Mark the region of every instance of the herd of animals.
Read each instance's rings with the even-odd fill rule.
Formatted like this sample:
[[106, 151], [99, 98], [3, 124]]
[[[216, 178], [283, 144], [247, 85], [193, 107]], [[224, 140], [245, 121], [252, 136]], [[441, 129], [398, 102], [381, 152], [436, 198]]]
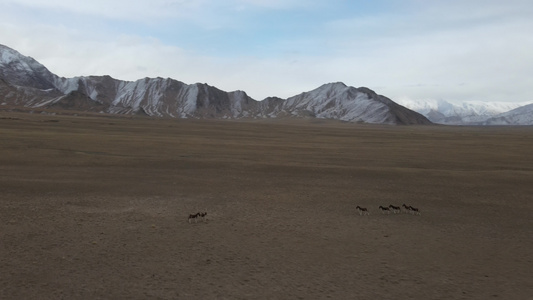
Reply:
[[202, 221], [206, 222], [207, 220], [207, 211], [205, 212], [199, 212], [195, 214], [189, 214], [188, 221], [190, 223], [194, 220], [196, 224], [198, 220], [198, 219], [202, 219]]
[[[405, 213], [409, 213], [415, 215], [421, 215], [420, 210], [417, 208], [404, 204], [400, 207], [401, 206], [395, 206], [391, 204], [392, 205], [386, 206], [379, 206], [379, 210], [384, 214], [390, 214], [390, 212], [394, 213], [394, 214], [403, 212]], [[369, 215], [370, 213], [368, 209], [363, 207], [357, 206], [356, 208], [360, 215]]]
[[[390, 214], [390, 212], [394, 213], [394, 214], [403, 212], [408, 213], [415, 215], [421, 215], [420, 210], [417, 208], [404, 204], [400, 207], [401, 206], [396, 206], [392, 205], [386, 206], [379, 206], [379, 210], [384, 214]], [[190, 224], [194, 220], [195, 224], [200, 218], [203, 222], [207, 222], [207, 211], [205, 212], [200, 212], [193, 214], [189, 214], [188, 221]], [[360, 215], [370, 215], [368, 208], [357, 206], [356, 209]]]

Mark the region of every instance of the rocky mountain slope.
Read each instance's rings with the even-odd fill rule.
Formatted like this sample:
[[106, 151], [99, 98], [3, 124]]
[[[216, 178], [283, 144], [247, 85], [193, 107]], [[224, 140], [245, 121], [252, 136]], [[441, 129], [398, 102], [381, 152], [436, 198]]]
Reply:
[[101, 112], [113, 114], [141, 114], [151, 116], [181, 118], [225, 118], [229, 119], [250, 118], [320, 118], [341, 120], [351, 122], [395, 124], [432, 124], [427, 118], [392, 101], [367, 88], [349, 87], [342, 83], [332, 83], [323, 85], [314, 90], [286, 99], [271, 97], [258, 101], [251, 98], [243, 91], [225, 92], [215, 87], [200, 83], [188, 84], [169, 78], [146, 78], [135, 81], [123, 81], [107, 76], [93, 76], [66, 78], [57, 76], [32, 58], [24, 56], [10, 48], [0, 45], [0, 105], [19, 106], [34, 108]]

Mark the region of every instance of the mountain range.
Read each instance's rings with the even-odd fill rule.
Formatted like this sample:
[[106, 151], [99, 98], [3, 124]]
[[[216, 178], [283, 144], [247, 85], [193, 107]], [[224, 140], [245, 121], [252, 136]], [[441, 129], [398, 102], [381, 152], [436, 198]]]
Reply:
[[207, 84], [198, 83], [188, 84], [169, 78], [146, 78], [135, 81], [126, 81], [115, 79], [109, 76], [84, 76], [69, 78], [60, 77], [52, 73], [44, 66], [32, 58], [25, 56], [6, 46], [0, 45], [0, 107], [19, 107], [107, 113], [112, 114], [136, 114], [161, 117], [184, 118], [220, 118], [229, 119], [252, 118], [314, 118], [333, 119], [351, 122], [392, 124], [432, 124], [429, 120], [420, 114], [408, 109], [369, 89], [351, 87], [339, 82], [325, 84], [313, 90], [285, 99], [271, 97], [258, 101], [251, 98], [243, 91], [226, 92]]
[[533, 124], [532, 109], [525, 107], [518, 109], [519, 104], [503, 103], [472, 103], [457, 105], [444, 101], [405, 101], [398, 103], [365, 87], [355, 88], [340, 82], [325, 84], [313, 90], [285, 99], [274, 97], [268, 97], [260, 101], [251, 98], [243, 91], [226, 92], [204, 83], [187, 84], [171, 78], [146, 78], [133, 81], [125, 81], [106, 76], [82, 76], [70, 78], [59, 77], [31, 57], [25, 56], [6, 46], [0, 44], [0, 109], [8, 107], [23, 107], [36, 110], [57, 110], [75, 112], [91, 112], [113, 114], [179, 118], [250, 119], [277, 118], [311, 118], [332, 119], [350, 122], [405, 125], [412, 124], [430, 124], [434, 123], [468, 125], [500, 125]]

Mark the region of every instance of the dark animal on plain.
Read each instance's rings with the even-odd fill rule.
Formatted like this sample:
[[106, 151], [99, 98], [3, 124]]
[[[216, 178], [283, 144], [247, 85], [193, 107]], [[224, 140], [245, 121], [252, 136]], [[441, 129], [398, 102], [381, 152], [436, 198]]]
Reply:
[[410, 209], [413, 214], [417, 215], [421, 215], [421, 214], [418, 208], [417, 208], [410, 206]]
[[369, 212], [367, 208], [363, 208], [363, 207], [358, 206], [355, 208], [359, 211], [360, 215], [366, 214], [364, 215], [369, 215]]
[[385, 211], [388, 215], [390, 213], [390, 209], [388, 207], [380, 206], [379, 205], [379, 209], [383, 212], [381, 213], [385, 213]]
[[390, 206], [389, 204], [389, 208], [392, 209], [393, 213], [399, 213], [401, 212], [401, 208], [399, 206], [395, 206], [391, 204]]
[[200, 215], [200, 213], [195, 213], [197, 214], [189, 214], [188, 221], [190, 224], [192, 220], [194, 220], [196, 224], [197, 222], [197, 220]]

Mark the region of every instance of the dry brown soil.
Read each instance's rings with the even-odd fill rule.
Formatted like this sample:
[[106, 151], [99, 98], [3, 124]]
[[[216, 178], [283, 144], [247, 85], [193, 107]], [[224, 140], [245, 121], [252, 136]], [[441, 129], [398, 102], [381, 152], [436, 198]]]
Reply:
[[[533, 127], [511, 127], [377, 126], [320, 121], [208, 121], [37, 115], [0, 112], [0, 299], [500, 299], [533, 299]], [[379, 213], [378, 206], [403, 203], [420, 208], [421, 215]], [[188, 224], [188, 214], [208, 210], [209, 221]], [[358, 205], [369, 208], [370, 216], [360, 216], [354, 208]]]

